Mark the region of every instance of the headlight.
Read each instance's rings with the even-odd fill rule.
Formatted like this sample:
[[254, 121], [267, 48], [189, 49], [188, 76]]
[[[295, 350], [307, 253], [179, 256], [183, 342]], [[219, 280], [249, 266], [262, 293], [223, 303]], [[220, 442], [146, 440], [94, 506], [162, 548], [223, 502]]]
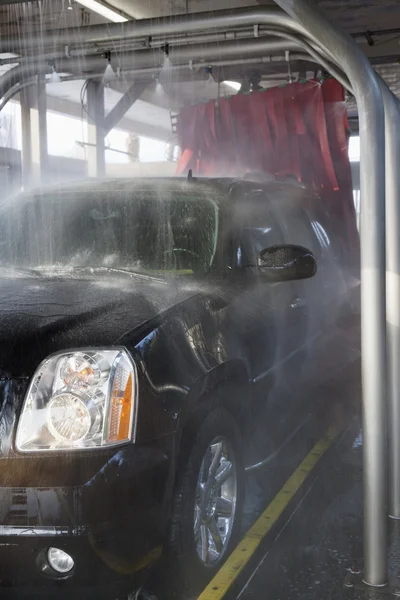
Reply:
[[109, 446], [133, 440], [135, 431], [137, 395], [136, 368], [125, 349], [97, 349], [93, 348], [59, 353], [47, 358], [38, 368], [29, 386], [18, 425], [16, 440], [17, 449], [24, 452], [39, 451], [54, 451], [66, 449], [82, 449]]

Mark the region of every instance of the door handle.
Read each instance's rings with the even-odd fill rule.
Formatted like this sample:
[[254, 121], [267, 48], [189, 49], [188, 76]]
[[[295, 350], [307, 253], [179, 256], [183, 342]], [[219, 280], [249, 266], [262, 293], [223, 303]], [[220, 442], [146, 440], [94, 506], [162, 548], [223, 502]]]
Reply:
[[296, 296], [296, 297], [293, 298], [290, 305], [292, 309], [299, 308], [305, 306], [305, 302], [304, 298], [301, 298]]

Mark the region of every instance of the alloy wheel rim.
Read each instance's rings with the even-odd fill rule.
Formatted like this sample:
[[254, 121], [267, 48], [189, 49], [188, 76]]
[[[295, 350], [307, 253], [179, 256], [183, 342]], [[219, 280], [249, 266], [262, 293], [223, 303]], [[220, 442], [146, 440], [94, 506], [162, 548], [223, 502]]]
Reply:
[[214, 565], [221, 560], [229, 543], [235, 518], [237, 495], [237, 473], [235, 457], [232, 446], [227, 438], [220, 436], [212, 441], [208, 447], [201, 463], [197, 484], [194, 512], [194, 535], [198, 556], [205, 565]]

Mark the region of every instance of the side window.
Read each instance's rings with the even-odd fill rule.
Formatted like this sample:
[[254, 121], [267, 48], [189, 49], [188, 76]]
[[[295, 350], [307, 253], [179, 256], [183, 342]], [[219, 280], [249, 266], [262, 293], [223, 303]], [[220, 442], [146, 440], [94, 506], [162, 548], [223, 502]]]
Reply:
[[320, 230], [317, 222], [314, 228], [307, 212], [301, 205], [297, 204], [292, 200], [287, 201], [283, 200], [280, 205], [280, 210], [276, 210], [279, 215], [280, 224], [283, 230], [285, 239], [284, 243], [302, 246], [312, 251], [317, 258], [321, 255], [321, 251], [326, 236], [325, 232]]
[[237, 236], [235, 247], [237, 252], [236, 263], [238, 267], [256, 266], [259, 253], [264, 249], [271, 246], [284, 243], [284, 236], [273, 206], [265, 194], [261, 192], [255, 192], [246, 197], [235, 205], [234, 210], [234, 219]]
[[[317, 212], [311, 208], [307, 208], [297, 205], [292, 202], [286, 202], [283, 210], [279, 213], [282, 220], [282, 226], [284, 229], [285, 243], [299, 245], [304, 247], [312, 251], [316, 259], [318, 267], [316, 276], [304, 283], [307, 289], [317, 284], [321, 294], [323, 286], [329, 286], [338, 289], [341, 284], [341, 277], [334, 251], [328, 233], [320, 219], [317, 216]], [[301, 285], [298, 281], [297, 285]]]

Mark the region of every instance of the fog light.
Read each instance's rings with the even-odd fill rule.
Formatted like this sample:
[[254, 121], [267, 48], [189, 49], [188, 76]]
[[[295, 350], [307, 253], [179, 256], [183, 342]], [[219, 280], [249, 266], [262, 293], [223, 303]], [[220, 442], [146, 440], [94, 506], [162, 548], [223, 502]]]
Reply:
[[50, 547], [47, 555], [50, 566], [56, 571], [60, 573], [67, 573], [73, 569], [74, 565], [74, 561], [71, 556], [62, 550], [54, 547]]

